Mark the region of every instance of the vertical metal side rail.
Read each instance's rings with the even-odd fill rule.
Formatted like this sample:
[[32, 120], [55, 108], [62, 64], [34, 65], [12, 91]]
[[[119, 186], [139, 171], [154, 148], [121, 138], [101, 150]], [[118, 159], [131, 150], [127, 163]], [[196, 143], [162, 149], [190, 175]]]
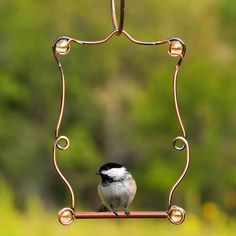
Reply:
[[[184, 169], [182, 173], [173, 186], [170, 191], [168, 199], [169, 215], [170, 216], [169, 219], [172, 223], [177, 224], [179, 224], [183, 222], [185, 218], [185, 211], [184, 209], [172, 204], [173, 200], [173, 196], [176, 189], [181, 182], [185, 176], [189, 167], [190, 159], [190, 150], [184, 125], [180, 114], [177, 96], [177, 81], [179, 70], [186, 52], [186, 47], [183, 41], [177, 38], [170, 39], [169, 54], [173, 57], [179, 57], [179, 60], [176, 66], [173, 78], [173, 91], [174, 105], [176, 113], [177, 118], [182, 132], [182, 135], [175, 138], [172, 143], [174, 148], [178, 151], [181, 151], [186, 150], [186, 161]], [[178, 146], [177, 142], [181, 143], [182, 145], [183, 146]]]
[[60, 38], [54, 43], [53, 48], [53, 53], [57, 63], [60, 72], [61, 82], [61, 100], [59, 116], [55, 132], [55, 141], [53, 147], [53, 164], [56, 171], [66, 186], [71, 196], [71, 206], [69, 207], [64, 208], [58, 212], [58, 218], [60, 222], [64, 225], [68, 225], [72, 223], [74, 219], [75, 199], [74, 191], [73, 190], [70, 184], [60, 170], [57, 163], [57, 149], [63, 151], [69, 148], [70, 142], [68, 137], [59, 134], [62, 121], [64, 113], [65, 102], [66, 90], [66, 86], [63, 69], [60, 59], [59, 60], [60, 55], [64, 55], [68, 53], [70, 49], [70, 45], [68, 42], [68, 38]]

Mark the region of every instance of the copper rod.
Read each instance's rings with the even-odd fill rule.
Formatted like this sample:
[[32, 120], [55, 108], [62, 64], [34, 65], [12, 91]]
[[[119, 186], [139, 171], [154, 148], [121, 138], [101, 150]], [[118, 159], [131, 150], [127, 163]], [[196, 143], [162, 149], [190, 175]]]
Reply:
[[183, 179], [185, 176], [189, 167], [190, 161], [190, 150], [189, 145], [187, 139], [186, 139], [183, 137], [180, 136], [178, 137], [174, 140], [174, 142], [178, 140], [183, 142], [184, 143], [184, 147], [186, 147], [186, 162], [185, 167], [182, 174], [176, 182], [172, 188], [169, 194], [168, 203], [170, 208], [172, 206], [172, 202], [174, 191], [175, 191], [177, 187]]
[[[74, 42], [75, 43], [82, 45], [97, 45], [102, 44], [106, 42], [115, 35], [117, 35], [118, 30], [115, 30], [113, 31], [107, 35], [104, 39], [93, 41], [78, 40], [73, 38], [61, 37], [67, 39], [68, 39], [68, 43]], [[123, 34], [132, 42], [136, 44], [143, 45], [152, 46], [166, 44], [170, 44], [170, 40], [167, 39], [165, 40], [151, 42], [141, 41], [133, 38], [127, 31], [123, 30], [122, 33]]]
[[71, 199], [71, 207], [74, 211], [75, 205], [75, 197], [74, 192], [70, 184], [60, 170], [57, 164], [56, 153], [58, 140], [56, 140], [55, 144], [54, 142], [53, 151], [53, 164], [56, 171], [60, 177], [62, 181], [63, 181], [67, 188], [70, 193]]
[[120, 0], [120, 14], [119, 25], [118, 27], [117, 20], [116, 11], [115, 0], [111, 0], [111, 13], [112, 19], [113, 29], [117, 31], [116, 34], [117, 35], [119, 36], [122, 32], [124, 23], [124, 14], [125, 4], [125, 0]]
[[120, 216], [116, 216], [113, 212], [75, 212], [75, 216], [74, 214], [75, 219], [107, 219], [105, 218], [114, 219], [120, 219], [139, 218], [162, 218], [164, 219], [168, 217], [168, 213], [164, 211], [130, 211], [130, 215], [127, 217], [123, 211], [118, 211], [118, 215]]
[[61, 97], [60, 112], [56, 128], [55, 133], [55, 138], [57, 139], [59, 136], [59, 132], [63, 117], [64, 113], [65, 99], [65, 95], [66, 87], [63, 69], [62, 65], [58, 56], [56, 54], [55, 56], [60, 73], [61, 81], [61, 85], [62, 83], [61, 88]]
[[181, 118], [178, 104], [177, 93], [177, 82], [178, 74], [180, 67], [181, 66], [177, 65], [175, 71], [173, 79], [173, 92], [174, 102], [176, 113], [178, 120], [180, 126], [184, 137], [186, 138], [186, 133], [183, 122]]

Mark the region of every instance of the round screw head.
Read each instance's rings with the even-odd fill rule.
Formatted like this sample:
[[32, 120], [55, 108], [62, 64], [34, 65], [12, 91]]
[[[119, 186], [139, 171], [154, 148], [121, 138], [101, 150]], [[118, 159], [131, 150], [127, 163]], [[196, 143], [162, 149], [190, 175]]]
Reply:
[[183, 56], [183, 44], [182, 46], [181, 42], [177, 41], [172, 41], [170, 44], [169, 51], [170, 55], [175, 57], [179, 56]]
[[56, 42], [55, 47], [55, 52], [61, 55], [63, 55], [67, 54], [70, 50], [70, 44], [68, 39], [63, 38], [61, 39], [60, 39]]
[[168, 213], [168, 217], [171, 223], [176, 224], [181, 224], [185, 219], [185, 214], [186, 216], [185, 210], [181, 208], [176, 206], [172, 206], [169, 211]]
[[58, 216], [59, 222], [63, 225], [69, 225], [73, 222], [74, 218], [74, 211], [72, 209], [68, 208], [64, 208], [62, 209], [58, 212]]

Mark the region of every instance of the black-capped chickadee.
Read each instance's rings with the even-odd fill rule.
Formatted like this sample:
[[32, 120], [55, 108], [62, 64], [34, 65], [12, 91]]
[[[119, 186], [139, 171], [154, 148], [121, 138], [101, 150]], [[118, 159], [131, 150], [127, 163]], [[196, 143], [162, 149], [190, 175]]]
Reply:
[[[102, 165], [99, 170], [96, 174], [100, 175], [102, 180], [98, 186], [98, 193], [103, 204], [107, 209], [111, 211], [118, 216], [117, 209], [123, 208], [126, 216], [129, 217], [129, 212], [128, 208], [134, 198], [137, 189], [136, 182], [127, 168], [119, 164], [115, 163], [107, 163]], [[102, 207], [100, 211], [104, 211]]]

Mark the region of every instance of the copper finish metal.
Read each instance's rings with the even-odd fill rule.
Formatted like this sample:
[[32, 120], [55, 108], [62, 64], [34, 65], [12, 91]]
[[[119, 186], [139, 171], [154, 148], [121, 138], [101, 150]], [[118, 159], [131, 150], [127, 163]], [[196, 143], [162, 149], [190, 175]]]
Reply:
[[75, 215], [74, 211], [70, 208], [65, 208], [61, 209], [58, 213], [58, 219], [61, 224], [67, 226], [65, 225], [70, 225], [74, 220], [75, 219]]
[[[172, 206], [173, 194], [177, 187], [183, 179], [186, 174], [189, 167], [190, 159], [190, 152], [189, 145], [187, 139], [181, 136], [180, 136], [176, 138], [175, 138], [173, 142], [176, 150], [181, 151], [182, 151], [186, 146], [186, 162], [185, 167], [182, 174], [176, 182], [172, 188], [169, 194], [169, 201], [168, 199], [169, 209]], [[178, 141], [178, 140], [183, 142], [183, 146], [184, 148], [180, 149], [176, 146], [175, 147], [175, 142]]]
[[111, 12], [113, 28], [114, 30], [118, 30], [116, 34], [119, 35], [122, 33], [124, 21], [124, 12], [125, 4], [125, 0], [120, 0], [120, 12], [119, 27], [117, 23], [116, 9], [115, 4], [115, 0], [111, 0]]
[[75, 215], [75, 219], [102, 219], [106, 218], [117, 219], [121, 219], [138, 218], [168, 218], [168, 212], [162, 211], [130, 211], [130, 213], [129, 217], [126, 216], [124, 212], [125, 211], [118, 211], [118, 216], [111, 212], [76, 212]]
[[[179, 71], [186, 52], [186, 47], [183, 41], [177, 38], [167, 39], [159, 41], [147, 42], [134, 39], [127, 31], [123, 30], [125, 0], [120, 0], [120, 14], [119, 27], [117, 23], [115, 4], [115, 0], [111, 0], [111, 7], [113, 31], [103, 39], [95, 41], [89, 41], [79, 40], [64, 36], [57, 39], [53, 45], [53, 53], [59, 69], [61, 81], [61, 102], [59, 115], [55, 131], [55, 141], [53, 147], [53, 164], [55, 169], [59, 176], [66, 186], [71, 196], [71, 207], [62, 209], [59, 213], [59, 221], [63, 224], [62, 220], [63, 216], [61, 213], [65, 209], [73, 213], [73, 219], [92, 219], [111, 218], [118, 219], [127, 218], [123, 212], [119, 212], [119, 217], [110, 212], [101, 213], [95, 212], [75, 212], [75, 197], [74, 192], [69, 182], [59, 169], [57, 162], [57, 150], [63, 151], [69, 148], [69, 137], [60, 134], [60, 128], [62, 123], [64, 111], [66, 94], [66, 84], [62, 64], [60, 60], [60, 57], [67, 54], [70, 50], [72, 42], [79, 45], [97, 45], [105, 43], [114, 36], [124, 35], [131, 42], [139, 45], [154, 46], [163, 45], [167, 45], [169, 54], [173, 57], [177, 57], [178, 59], [175, 69], [173, 79], [173, 94], [174, 106], [177, 118], [182, 134], [175, 138], [172, 143], [174, 148], [179, 151], [186, 150], [186, 162], [185, 167], [182, 173], [171, 189], [168, 198], [168, 211], [131, 211], [129, 218], [168, 218], [173, 224], [179, 224], [183, 222], [185, 218], [185, 213], [183, 209], [172, 204], [174, 192], [186, 174], [190, 163], [190, 150], [184, 125], [180, 114], [177, 96], [177, 80]], [[182, 144], [182, 146], [178, 146], [177, 142]], [[72, 219], [69, 224], [73, 221]]]
[[177, 206], [172, 206], [168, 212], [168, 218], [171, 223], [178, 225], [184, 222], [185, 218], [186, 215], [185, 210]]

